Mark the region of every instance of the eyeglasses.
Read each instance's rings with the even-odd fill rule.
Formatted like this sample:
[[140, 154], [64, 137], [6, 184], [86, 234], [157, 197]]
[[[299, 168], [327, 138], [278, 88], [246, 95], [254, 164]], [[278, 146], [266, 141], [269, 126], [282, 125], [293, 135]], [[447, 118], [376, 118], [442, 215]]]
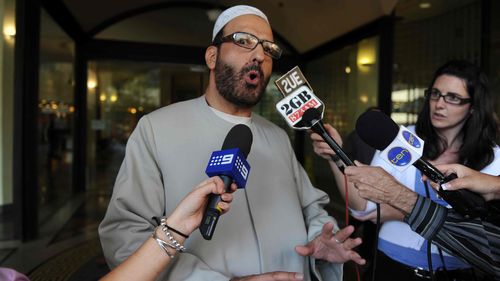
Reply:
[[443, 97], [444, 101], [447, 103], [455, 105], [461, 105], [466, 104], [471, 102], [471, 98], [462, 98], [458, 95], [454, 93], [448, 93], [444, 95], [438, 90], [433, 88], [434, 89], [427, 89], [424, 91], [425, 97], [436, 101]]
[[223, 37], [218, 40], [214, 41], [214, 45], [218, 45], [224, 42], [232, 42], [237, 45], [244, 48], [252, 50], [256, 48], [259, 43], [262, 44], [263, 49], [265, 54], [269, 56], [274, 59], [279, 59], [282, 53], [282, 49], [275, 43], [267, 40], [260, 39], [254, 35], [244, 32], [236, 32], [229, 35]]

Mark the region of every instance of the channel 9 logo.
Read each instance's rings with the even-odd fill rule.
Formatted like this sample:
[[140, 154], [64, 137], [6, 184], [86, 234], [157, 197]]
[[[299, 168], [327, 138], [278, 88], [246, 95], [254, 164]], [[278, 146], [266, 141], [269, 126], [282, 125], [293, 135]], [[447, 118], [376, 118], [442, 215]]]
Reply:
[[239, 188], [244, 188], [249, 175], [250, 170], [250, 166], [237, 147], [232, 149], [222, 150], [213, 152], [208, 164], [205, 172], [208, 176], [225, 175], [229, 176], [235, 181]]

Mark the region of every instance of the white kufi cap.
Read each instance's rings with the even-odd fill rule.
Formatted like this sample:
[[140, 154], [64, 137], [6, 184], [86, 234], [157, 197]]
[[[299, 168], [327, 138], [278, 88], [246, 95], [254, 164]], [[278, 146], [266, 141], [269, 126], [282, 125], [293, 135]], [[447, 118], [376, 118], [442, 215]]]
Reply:
[[226, 24], [235, 18], [239, 16], [246, 15], [255, 15], [260, 17], [264, 19], [269, 23], [268, 19], [264, 13], [258, 9], [254, 7], [246, 5], [238, 5], [227, 9], [220, 14], [215, 23], [213, 31], [212, 42], [215, 37], [223, 28]]

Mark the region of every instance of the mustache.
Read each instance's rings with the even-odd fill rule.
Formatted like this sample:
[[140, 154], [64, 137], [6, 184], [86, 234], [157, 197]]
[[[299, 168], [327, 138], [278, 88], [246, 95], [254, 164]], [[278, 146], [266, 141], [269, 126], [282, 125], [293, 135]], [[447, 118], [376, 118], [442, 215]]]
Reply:
[[247, 73], [251, 71], [256, 71], [258, 72], [260, 77], [264, 77], [263, 71], [260, 66], [261, 65], [256, 64], [252, 64], [250, 65], [244, 66], [240, 71], [240, 76], [242, 76]]

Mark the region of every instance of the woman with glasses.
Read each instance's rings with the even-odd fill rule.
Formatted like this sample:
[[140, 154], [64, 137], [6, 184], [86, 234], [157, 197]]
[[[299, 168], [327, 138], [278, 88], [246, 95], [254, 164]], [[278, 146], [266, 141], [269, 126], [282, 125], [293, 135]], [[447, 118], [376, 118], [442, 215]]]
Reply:
[[[425, 144], [422, 158], [434, 164], [448, 164], [459, 163], [488, 174], [500, 175], [500, 150], [496, 143], [498, 132], [498, 126], [494, 111], [493, 100], [488, 90], [487, 76], [477, 66], [465, 61], [450, 61], [436, 71], [425, 94], [425, 101], [415, 126], [407, 127], [424, 140]], [[381, 218], [382, 224], [379, 234], [377, 262], [376, 267], [376, 280], [427, 280], [431, 278], [427, 249], [427, 241], [416, 233], [403, 221], [406, 214], [385, 204], [381, 204]], [[437, 280], [469, 280], [474, 277], [469, 265], [456, 258], [441, 251], [432, 245], [431, 249], [432, 269]], [[443, 205], [448, 206], [446, 202], [437, 196], [433, 189], [429, 187], [428, 183], [421, 180], [422, 174], [413, 166], [401, 172], [390, 166], [380, 157], [378, 151], [371, 162], [371, 166], [381, 166], [401, 183], [412, 190]], [[361, 220], [376, 221], [376, 204], [360, 197], [353, 185], [349, 183], [349, 201], [352, 215]], [[329, 161], [341, 193], [345, 199], [344, 177], [330, 158], [334, 153], [319, 135], [311, 134], [315, 152]], [[332, 136], [342, 143], [339, 135], [333, 127], [326, 125], [327, 129]]]

